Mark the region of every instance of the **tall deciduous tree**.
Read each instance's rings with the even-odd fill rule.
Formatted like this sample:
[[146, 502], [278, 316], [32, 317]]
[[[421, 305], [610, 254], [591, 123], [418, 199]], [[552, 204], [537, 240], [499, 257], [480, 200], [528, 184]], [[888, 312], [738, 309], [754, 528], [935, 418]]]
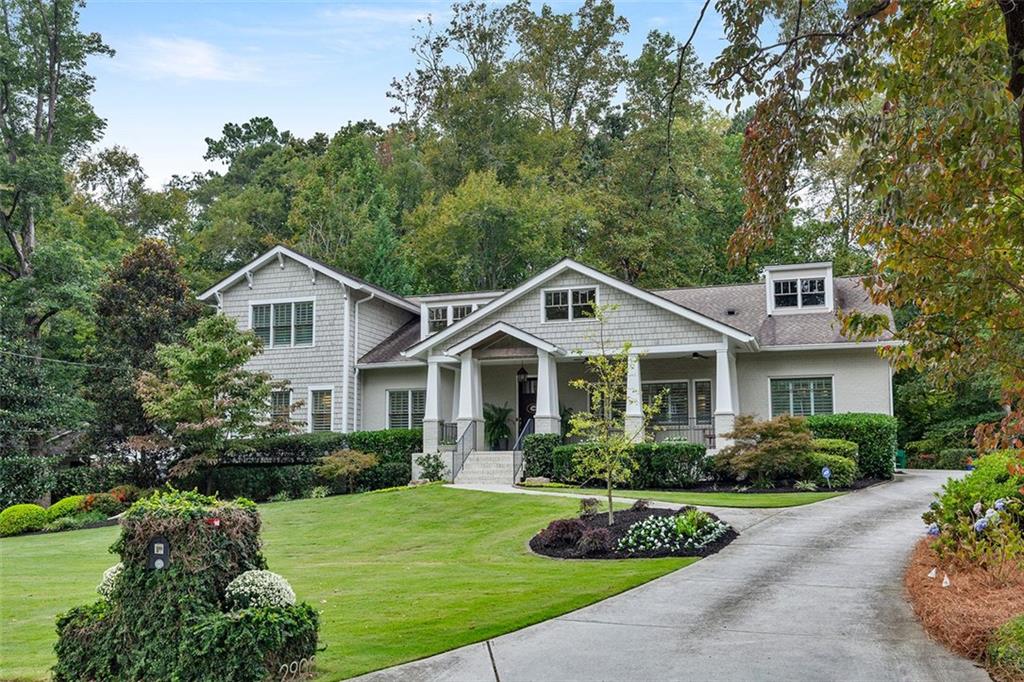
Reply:
[[[746, 130], [744, 172], [747, 214], [732, 246], [740, 254], [769, 240], [794, 202], [795, 178], [815, 157], [848, 143], [858, 153], [851, 179], [879, 209], [855, 225], [856, 236], [873, 250], [876, 262], [870, 290], [876, 301], [915, 309], [920, 313], [896, 334], [906, 343], [889, 351], [899, 365], [927, 369], [932, 380], [948, 387], [981, 367], [992, 368], [1000, 377], [1005, 400], [1014, 410], [1001, 429], [1005, 442], [1020, 445], [1016, 435], [1024, 431], [1024, 317], [1024, 176], [1023, 172], [1024, 6], [1012, 1], [941, 3], [870, 0], [842, 5], [766, 0], [719, 0], [718, 5], [730, 43], [711, 70], [722, 96], [759, 98], [755, 116]], [[886, 320], [852, 316], [847, 326], [865, 334], [876, 333]]]

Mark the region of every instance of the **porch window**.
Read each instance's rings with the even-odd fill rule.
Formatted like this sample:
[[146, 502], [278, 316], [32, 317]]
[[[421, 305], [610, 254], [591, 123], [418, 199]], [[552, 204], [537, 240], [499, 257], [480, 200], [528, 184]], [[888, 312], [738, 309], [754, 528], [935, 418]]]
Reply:
[[291, 390], [286, 389], [272, 391], [271, 396], [271, 421], [274, 423], [286, 423], [290, 420], [291, 412]]
[[262, 304], [253, 305], [251, 309], [252, 330], [263, 342], [267, 348], [287, 346], [308, 346], [313, 344], [314, 336], [314, 301], [299, 301]]
[[431, 333], [439, 332], [448, 326], [448, 306], [438, 306], [428, 308], [428, 328]]
[[422, 428], [425, 411], [425, 389], [400, 389], [400, 390], [387, 390], [388, 411], [387, 428]]
[[653, 422], [657, 424], [680, 424], [687, 423], [689, 418], [689, 387], [687, 381], [675, 381], [677, 382], [647, 383], [642, 384], [642, 395], [644, 404], [649, 406], [653, 404], [658, 395], [662, 395], [659, 411], [653, 418]]
[[544, 292], [544, 321], [563, 321], [585, 319], [590, 319], [594, 317], [597, 300], [597, 287], [574, 287], [570, 288], [548, 290]]
[[794, 279], [790, 280], [774, 281], [774, 304], [776, 308], [798, 307], [799, 303], [798, 298], [798, 280]]
[[696, 423], [705, 425], [713, 423], [713, 410], [711, 381], [707, 380], [696, 380], [694, 384], [695, 412]]
[[771, 416], [775, 417], [781, 414], [790, 414], [800, 416], [809, 416], [819, 414], [832, 414], [834, 409], [833, 400], [832, 377], [820, 377], [818, 378], [799, 378], [771, 379]]
[[332, 417], [332, 396], [333, 392], [330, 388], [321, 390], [312, 390], [310, 393], [310, 430], [314, 432], [331, 431], [333, 418]]

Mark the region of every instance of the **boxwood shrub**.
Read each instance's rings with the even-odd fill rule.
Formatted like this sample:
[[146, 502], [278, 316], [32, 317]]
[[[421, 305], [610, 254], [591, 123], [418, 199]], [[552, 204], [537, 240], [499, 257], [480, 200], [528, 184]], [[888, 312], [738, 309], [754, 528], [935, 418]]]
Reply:
[[835, 438], [817, 438], [812, 441], [812, 446], [816, 452], [846, 457], [857, 462], [859, 455], [859, 451], [857, 443], [847, 440]]
[[891, 478], [894, 471], [894, 460], [896, 452], [898, 421], [893, 417], [887, 415], [864, 413], [842, 413], [830, 415], [817, 415], [808, 417], [808, 423], [816, 438], [836, 438], [856, 442], [859, 452], [858, 460], [860, 470], [865, 477]]
[[[629, 486], [638, 489], [690, 487], [711, 477], [711, 460], [706, 455], [706, 449], [703, 445], [680, 441], [665, 441], [660, 443], [646, 442], [633, 445], [633, 455], [638, 467], [634, 471]], [[561, 445], [551, 449], [549, 471], [551, 480], [566, 483], [583, 483], [576, 474], [574, 458], [580, 447], [592, 447], [586, 443]]]
[[42, 506], [27, 503], [14, 505], [0, 512], [0, 538], [39, 530], [47, 523], [47, 512]]
[[85, 499], [85, 495], [74, 495], [63, 498], [51, 505], [47, 510], [47, 518], [48, 522], [52, 522], [60, 518], [77, 514], [81, 512], [83, 503]]
[[[808, 456], [806, 468], [804, 474], [805, 479], [814, 481], [821, 488], [831, 487], [835, 488], [850, 487], [859, 477], [858, 465], [853, 459], [839, 455], [814, 452]], [[822, 469], [827, 466], [831, 471], [831, 480], [826, 480], [822, 474]]]

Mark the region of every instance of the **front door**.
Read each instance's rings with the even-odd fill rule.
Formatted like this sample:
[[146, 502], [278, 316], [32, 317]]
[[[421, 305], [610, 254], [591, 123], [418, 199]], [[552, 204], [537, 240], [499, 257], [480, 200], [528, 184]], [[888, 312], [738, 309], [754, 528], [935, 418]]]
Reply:
[[537, 381], [536, 377], [527, 377], [526, 380], [518, 383], [518, 422], [515, 435], [514, 433], [512, 438], [517, 438], [527, 420], [535, 416], [537, 405]]

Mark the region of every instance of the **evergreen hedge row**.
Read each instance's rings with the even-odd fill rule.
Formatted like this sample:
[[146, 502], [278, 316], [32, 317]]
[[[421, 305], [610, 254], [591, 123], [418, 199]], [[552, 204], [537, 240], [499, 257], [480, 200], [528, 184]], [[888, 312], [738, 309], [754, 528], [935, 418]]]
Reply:
[[816, 415], [807, 418], [808, 424], [816, 438], [831, 438], [847, 440], [856, 443], [858, 447], [857, 463], [862, 474], [867, 477], [883, 478], [887, 479], [893, 476], [897, 442], [898, 420], [888, 415], [865, 413], [841, 413], [829, 415]]

